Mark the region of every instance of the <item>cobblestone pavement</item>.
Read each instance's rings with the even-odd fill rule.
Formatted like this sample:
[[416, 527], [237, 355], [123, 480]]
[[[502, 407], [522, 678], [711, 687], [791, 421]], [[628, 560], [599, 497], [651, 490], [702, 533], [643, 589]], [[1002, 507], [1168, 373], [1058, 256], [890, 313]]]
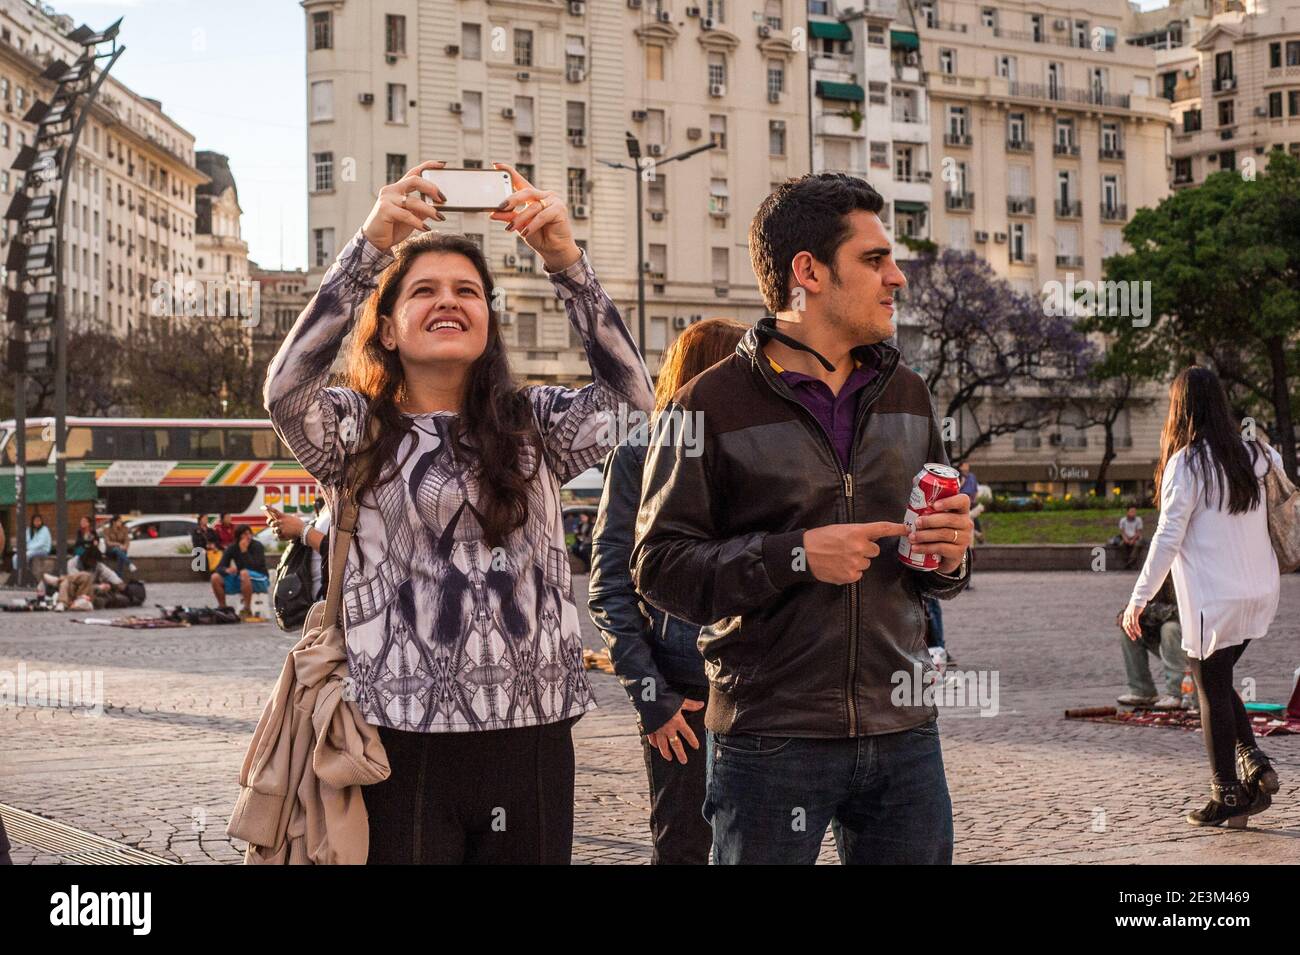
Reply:
[[[1108, 704], [1125, 688], [1115, 618], [1132, 583], [1131, 574], [990, 573], [946, 609], [948, 643], [959, 668], [997, 671], [999, 713], [983, 718], [972, 709], [946, 708], [941, 716], [947, 774], [954, 804], [957, 862], [1211, 863], [1300, 861], [1300, 736], [1265, 740], [1283, 781], [1282, 791], [1247, 832], [1193, 829], [1181, 814], [1204, 801], [1208, 782], [1201, 734], [1063, 720], [1065, 707]], [[0, 800], [174, 861], [235, 863], [241, 855], [225, 834], [241, 757], [292, 638], [269, 624], [139, 632], [73, 623], [73, 614], [0, 614], [0, 671], [77, 669], [102, 672], [105, 707], [101, 717], [50, 707], [0, 705]], [[612, 676], [591, 673], [600, 708], [578, 723], [575, 862], [643, 863], [649, 860], [645, 779], [631, 708]], [[1270, 637], [1251, 645], [1238, 667], [1238, 677], [1254, 680], [1258, 699], [1285, 702], [1300, 655], [1300, 576], [1284, 579], [1281, 608]], [[202, 585], [166, 584], [151, 588], [151, 602], [204, 603]], [[19, 864], [61, 861], [19, 844], [13, 854]], [[584, 619], [586, 645], [599, 648], [599, 639]], [[821, 859], [833, 860], [828, 839]], [[580, 607], [586, 578], [578, 578]]]

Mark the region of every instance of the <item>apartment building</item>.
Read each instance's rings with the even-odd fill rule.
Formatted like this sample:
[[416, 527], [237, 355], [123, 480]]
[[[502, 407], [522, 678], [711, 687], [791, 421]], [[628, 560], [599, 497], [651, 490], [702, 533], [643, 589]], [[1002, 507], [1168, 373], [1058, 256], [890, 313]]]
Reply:
[[[195, 188], [206, 179], [195, 165], [193, 136], [163, 113], [161, 102], [133, 92], [109, 75], [79, 137], [77, 164], [68, 183], [63, 235], [67, 313], [70, 321], [97, 320], [122, 333], [149, 313], [153, 282], [168, 279], [178, 271], [190, 275], [194, 266]], [[22, 0], [0, 0], [0, 193], [10, 195], [20, 186], [19, 174], [9, 169], [20, 148], [34, 140], [35, 126], [22, 120], [34, 101], [51, 97], [55, 86], [38, 75], [55, 58], [71, 63], [82, 49], [65, 38], [76, 25], [71, 18]], [[6, 247], [14, 230], [8, 221], [0, 225], [0, 242]]]
[[[803, 0], [612, 0], [553, 3], [470, 0], [389, 0], [345, 3], [303, 0], [307, 42], [310, 286], [315, 284], [338, 250], [363, 222], [379, 187], [423, 159], [442, 159], [455, 166], [490, 168], [491, 161], [510, 162], [535, 184], [565, 194], [579, 241], [636, 335], [640, 323], [635, 311], [638, 267], [647, 281], [646, 353], [653, 372], [663, 350], [693, 319], [715, 315], [755, 321], [765, 311], [748, 261], [747, 234], [752, 214], [777, 182], [809, 171], [808, 74], [791, 29], [804, 24]], [[446, 226], [480, 242], [506, 295], [506, 332], [516, 373], [531, 381], [571, 381], [588, 375], [585, 357], [532, 251], [482, 214], [449, 214]], [[708, 151], [643, 172], [644, 250], [637, 262], [636, 170], [612, 168], [606, 163], [631, 164], [625, 137], [631, 133], [645, 158], [667, 159], [698, 145], [714, 144]]]
[[205, 300], [219, 298], [226, 303], [220, 314], [251, 319], [255, 316], [246, 315], [250, 273], [247, 242], [241, 236], [240, 218], [242, 214], [235, 181], [226, 156], [215, 151], [201, 151], [196, 154], [197, 167], [209, 180], [196, 189], [195, 277], [205, 290], [209, 287], [217, 290], [214, 296], [205, 295]]
[[290, 329], [310, 300], [311, 294], [307, 287], [307, 272], [303, 270], [290, 270], [261, 268], [256, 262], [249, 261], [249, 277], [259, 286], [260, 310], [257, 323], [253, 328], [253, 362], [258, 368], [269, 362], [282, 345]]
[[[1180, 188], [1198, 184], [1215, 171], [1232, 170], [1245, 174], [1264, 168], [1266, 152], [1280, 148], [1300, 157], [1300, 0], [1273, 2], [1213, 0], [1174, 7], [1180, 28], [1170, 34], [1169, 45], [1158, 53], [1160, 91], [1170, 102], [1175, 123], [1171, 143], [1172, 187]], [[1199, 15], [1208, 4], [1209, 17]]]

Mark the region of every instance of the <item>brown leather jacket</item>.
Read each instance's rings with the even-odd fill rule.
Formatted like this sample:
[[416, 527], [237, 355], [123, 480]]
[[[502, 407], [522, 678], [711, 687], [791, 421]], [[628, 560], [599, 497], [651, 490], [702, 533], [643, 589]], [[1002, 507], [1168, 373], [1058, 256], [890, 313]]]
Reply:
[[901, 673], [915, 684], [917, 674], [933, 669], [925, 644], [924, 594], [951, 598], [966, 586], [969, 570], [958, 580], [905, 568], [896, 558], [897, 538], [881, 539], [881, 553], [855, 585], [817, 582], [796, 553], [805, 530], [829, 524], [903, 520], [913, 479], [925, 463], [947, 461], [928, 391], [919, 375], [899, 363], [899, 351], [888, 344], [861, 346], [854, 354], [880, 371], [860, 395], [850, 469], [845, 472], [824, 429], [771, 368], [752, 328], [732, 355], [687, 384], [658, 418], [647, 459], [632, 564], [637, 591], [663, 611], [705, 627], [699, 638], [711, 687], [706, 722], [712, 732], [832, 738], [880, 734], [911, 729], [935, 717], [935, 707], [892, 700]]

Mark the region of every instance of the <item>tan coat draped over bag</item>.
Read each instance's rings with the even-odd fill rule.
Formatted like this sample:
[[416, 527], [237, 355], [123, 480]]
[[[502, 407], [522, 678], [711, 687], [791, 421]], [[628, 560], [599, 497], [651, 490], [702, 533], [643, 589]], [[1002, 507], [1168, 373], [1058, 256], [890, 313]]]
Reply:
[[387, 779], [391, 771], [376, 727], [366, 723], [348, 695], [346, 646], [339, 613], [342, 578], [348, 550], [357, 520], [357, 506], [346, 493], [341, 495], [329, 568], [330, 574], [326, 600], [313, 605], [305, 621], [303, 635], [290, 652], [259, 722], [240, 771], [240, 792], [226, 833], [247, 841], [246, 864], [365, 864], [369, 852], [369, 826], [360, 787]]

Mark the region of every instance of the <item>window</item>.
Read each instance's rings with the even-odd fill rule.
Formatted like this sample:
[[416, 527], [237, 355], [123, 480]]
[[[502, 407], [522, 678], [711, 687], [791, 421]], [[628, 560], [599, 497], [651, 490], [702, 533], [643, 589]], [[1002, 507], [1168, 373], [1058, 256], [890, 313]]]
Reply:
[[1101, 147], [1103, 151], [1113, 154], [1118, 152], [1120, 148], [1120, 131], [1117, 123], [1110, 122], [1106, 122], [1101, 124]]
[[533, 34], [531, 30], [515, 29], [514, 34], [514, 65], [522, 67], [531, 67], [533, 63]]
[[992, 29], [996, 29], [998, 22], [996, 8], [985, 7], [981, 9], [981, 25], [986, 28]]
[[1282, 93], [1278, 91], [1268, 93], [1268, 114], [1269, 118], [1281, 118], [1283, 115], [1283, 106]]
[[647, 182], [647, 193], [646, 200], [648, 210], [652, 212], [661, 212], [666, 211], [666, 174], [656, 170], [654, 177]]
[[403, 177], [408, 167], [406, 154], [391, 154], [386, 154], [386, 174], [385, 183], [392, 183], [396, 182]]
[[1288, 112], [1291, 117], [1300, 116], [1300, 90], [1290, 90], [1288, 93]]
[[1232, 126], [1234, 122], [1234, 100], [1225, 100], [1218, 103], [1218, 123], [1220, 127]]
[[870, 159], [870, 165], [874, 167], [884, 168], [888, 168], [889, 164], [889, 148], [890, 144], [887, 142], [871, 142], [869, 147]]
[[887, 102], [887, 96], [888, 86], [886, 82], [868, 81], [868, 99], [871, 104], [885, 105]]
[[665, 145], [667, 141], [666, 128], [666, 117], [663, 109], [649, 109], [647, 113], [645, 124], [645, 133], [643, 141], [646, 145]]
[[718, 86], [725, 86], [726, 80], [726, 66], [724, 53], [712, 52], [708, 54], [708, 81], [711, 87]]
[[1069, 148], [1073, 146], [1074, 140], [1074, 124], [1072, 119], [1066, 118], [1058, 118], [1055, 125], [1056, 136], [1055, 141], [1058, 146]]
[[1201, 109], [1187, 109], [1183, 114], [1183, 132], [1186, 133], [1198, 131], [1202, 129], [1202, 122]]
[[1287, 41], [1285, 47], [1285, 58], [1287, 66], [1295, 66], [1300, 65], [1300, 40], [1295, 40], [1291, 41]]
[[581, 101], [567, 101], [566, 106], [566, 129], [568, 137], [585, 136], [585, 103]]
[[649, 274], [652, 279], [663, 280], [666, 276], [667, 249], [665, 244], [657, 243], [649, 243], [647, 252], [649, 264]]
[[8, 123], [0, 124], [0, 146], [6, 147], [10, 147], [10, 135], [11, 131]]
[[781, 0], [766, 0], [764, 12], [764, 19], [767, 26], [774, 30], [781, 30], [783, 25], [782, 5]]
[[884, 27], [874, 24], [868, 24], [867, 29], [867, 41], [869, 45], [884, 46], [885, 44]]
[[767, 68], [767, 91], [770, 100], [778, 99], [784, 91], [784, 65], [779, 61], [769, 61]]
[[895, 146], [895, 157], [894, 174], [896, 179], [903, 182], [911, 182], [913, 176], [914, 152], [912, 146]]
[[312, 25], [313, 37], [312, 50], [332, 49], [332, 12], [326, 11], [312, 13]]
[[727, 117], [724, 115], [710, 115], [710, 139], [712, 143], [716, 144], [716, 148], [722, 150], [726, 150], [726, 123]]
[[313, 154], [313, 192], [320, 192], [329, 191], [334, 189], [333, 164], [333, 152], [318, 152]]
[[460, 57], [465, 60], [477, 61], [481, 59], [481, 34], [480, 25], [476, 23], [462, 23], [461, 30]]
[[725, 22], [725, 5], [724, 0], [706, 0], [705, 18], [713, 18], [716, 22], [721, 23]]
[[667, 347], [668, 337], [668, 318], [664, 316], [651, 316], [647, 331], [646, 352], [661, 352]]
[[1024, 113], [1008, 113], [1008, 139], [1009, 143], [1022, 144], [1026, 141], [1026, 131], [1027, 127]]
[[950, 136], [957, 137], [964, 137], [967, 132], [967, 108], [963, 106], [950, 106], [948, 114], [948, 132]]
[[387, 84], [387, 121], [391, 123], [403, 124], [407, 123], [407, 101], [405, 84]]
[[1008, 166], [1008, 197], [1021, 199], [1028, 198], [1031, 194], [1030, 183], [1031, 179], [1029, 166], [1018, 164]]
[[478, 130], [482, 128], [482, 108], [483, 96], [482, 92], [465, 90], [462, 94], [462, 105], [461, 118], [462, 128], [466, 130]]
[[332, 262], [334, 255], [334, 228], [322, 228], [313, 230], [314, 254], [314, 267], [326, 267]]
[[646, 62], [645, 71], [647, 80], [664, 80], [664, 48], [656, 44], [648, 44], [645, 48], [645, 56]]
[[711, 178], [709, 209], [711, 214], [727, 214], [729, 194], [726, 178]]
[[786, 143], [786, 129], [784, 120], [770, 120], [769, 125], [769, 156], [780, 157], [785, 155]]
[[567, 35], [565, 49], [566, 71], [585, 75], [586, 62], [585, 39], [580, 35]]
[[310, 86], [312, 110], [312, 122], [333, 120], [333, 80], [313, 81]]
[[385, 52], [390, 55], [404, 55], [406, 51], [406, 16], [388, 14], [385, 18]]
[[571, 210], [577, 205], [585, 205], [587, 194], [586, 170], [584, 168], [570, 167], [567, 171], [567, 202]]
[[1016, 57], [1008, 55], [998, 55], [995, 62], [997, 76], [1014, 81], [1017, 75], [1017, 62]]
[[1215, 78], [1218, 80], [1230, 79], [1234, 77], [1232, 51], [1227, 51], [1216, 54], [1215, 59]]
[[516, 344], [520, 347], [528, 347], [535, 348], [538, 344], [537, 313], [519, 313], [516, 317]]
[[971, 238], [970, 219], [955, 217], [949, 221], [949, 244], [952, 249], [958, 251], [969, 251], [971, 247]]
[[711, 251], [711, 265], [712, 281], [715, 286], [729, 285], [729, 249], [725, 247], [713, 247]]
[[939, 52], [939, 72], [950, 75], [955, 73], [956, 53], [954, 49], [941, 48]]
[[1121, 204], [1118, 176], [1111, 174], [1102, 177], [1102, 205], [1109, 210], [1116, 210]]
[[[514, 100], [514, 110], [515, 114], [514, 131], [516, 136], [532, 136], [534, 132], [534, 105], [532, 97], [516, 96]], [[533, 181], [531, 176], [526, 176], [529, 181]]]

